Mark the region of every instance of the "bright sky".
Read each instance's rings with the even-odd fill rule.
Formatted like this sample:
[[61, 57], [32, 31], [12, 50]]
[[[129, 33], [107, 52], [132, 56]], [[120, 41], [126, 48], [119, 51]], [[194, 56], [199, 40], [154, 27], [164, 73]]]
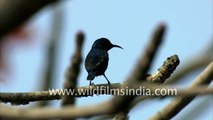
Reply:
[[[134, 0], [136, 1], [126, 0], [104, 0], [100, 1], [96, 0], [76, 0], [72, 1], [65, 0], [61, 7], [63, 7], [64, 14], [63, 31], [60, 39], [61, 43], [57, 59], [58, 59], [57, 70], [55, 76], [55, 84], [54, 88], [62, 88], [64, 79], [64, 74], [69, 62], [74, 49], [74, 40], [76, 32], [80, 30], [84, 31], [86, 35], [86, 40], [84, 45], [83, 54], [85, 57], [91, 48], [91, 46], [95, 40], [101, 37], [105, 37], [111, 40], [112, 43], [122, 46], [125, 50], [115, 49], [110, 50], [110, 61], [106, 74], [112, 83], [125, 81], [124, 80], [128, 77], [140, 55], [141, 55], [153, 31], [159, 23], [166, 23], [168, 28], [166, 33], [165, 40], [158, 54], [150, 72], [153, 73], [160, 66], [167, 57], [177, 53], [181, 61], [188, 60], [191, 55], [195, 55], [206, 48], [212, 39], [213, 14], [212, 10], [213, 6], [212, 0], [199, 0], [195, 1], [191, 0], [180, 0], [170, 1], [172, 0], [156, 1], [152, 0], [148, 1]], [[31, 28], [37, 29], [33, 38], [37, 41], [32, 47], [23, 48], [21, 47], [17, 47], [11, 50], [11, 55], [9, 56], [9, 60], [13, 69], [12, 77], [8, 78], [8, 82], [4, 84], [1, 83], [0, 91], [22, 92], [39, 90], [39, 86], [41, 81], [44, 67], [44, 51], [47, 45], [47, 40], [49, 37], [52, 14], [51, 8], [47, 7], [34, 16], [29, 22]], [[148, 119], [148, 118], [168, 103], [171, 99], [155, 100], [148, 100], [142, 103], [130, 112], [130, 120]], [[206, 96], [208, 97], [198, 98], [178, 115], [173, 120], [180, 120], [182, 115], [187, 113], [184, 112], [194, 109], [192, 106], [198, 104], [203, 100], [207, 100], [205, 111], [200, 111], [199, 114], [195, 113], [189, 114], [195, 116], [191, 118], [198, 120], [203, 119], [211, 119], [213, 111], [211, 107], [213, 103], [207, 99], [212, 99], [212, 96]], [[78, 105], [94, 104], [102, 102], [110, 98], [109, 96], [94, 96], [96, 97], [80, 98], [78, 100]], [[87, 73], [82, 64], [82, 68], [79, 81], [79, 86], [86, 86], [90, 83], [86, 79]], [[94, 80], [95, 84], [102, 83], [106, 83], [106, 80], [100, 76]], [[186, 78], [188, 81], [192, 81], [200, 71]], [[53, 101], [54, 104], [60, 104], [60, 101]], [[183, 85], [190, 84], [188, 82]]]

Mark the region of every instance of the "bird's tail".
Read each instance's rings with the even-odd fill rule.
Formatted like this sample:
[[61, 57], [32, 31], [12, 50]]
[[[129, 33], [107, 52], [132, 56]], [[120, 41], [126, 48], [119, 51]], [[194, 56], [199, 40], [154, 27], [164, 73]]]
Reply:
[[93, 80], [95, 76], [92, 74], [88, 74], [87, 79], [88, 80]]

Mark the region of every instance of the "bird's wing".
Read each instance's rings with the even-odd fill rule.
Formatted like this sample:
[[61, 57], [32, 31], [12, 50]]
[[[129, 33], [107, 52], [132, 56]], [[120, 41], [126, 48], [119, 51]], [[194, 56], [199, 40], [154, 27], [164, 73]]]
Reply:
[[108, 60], [108, 54], [106, 53], [103, 54], [103, 52], [101, 55], [97, 54], [95, 55], [91, 55], [90, 58], [88, 58], [86, 66], [87, 71], [91, 71], [90, 72], [94, 71], [100, 67], [104, 64], [106, 64], [107, 66]]

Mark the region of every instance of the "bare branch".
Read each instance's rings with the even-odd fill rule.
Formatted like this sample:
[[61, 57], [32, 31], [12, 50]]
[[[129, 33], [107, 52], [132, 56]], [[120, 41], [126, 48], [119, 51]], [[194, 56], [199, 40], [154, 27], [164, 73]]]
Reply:
[[[74, 89], [72, 90], [74, 90], [73, 94], [68, 95], [74, 97], [85, 97], [97, 95], [112, 95], [121, 96], [122, 90], [126, 90], [127, 92], [125, 92], [124, 96], [139, 96], [141, 95], [149, 97], [173, 96], [185, 96], [183, 95], [189, 96], [200, 95], [211, 94], [213, 93], [213, 89], [211, 88], [207, 88], [207, 86], [197, 86], [195, 90], [195, 88], [187, 89], [181, 88], [177, 88], [167, 85], [153, 84], [142, 82], [138, 82], [134, 87], [130, 87], [126, 84], [120, 85], [122, 84], [116, 83], [110, 85], [106, 84], [101, 84], [93, 86], [89, 86], [81, 87]], [[5, 103], [9, 102], [12, 104], [17, 104], [15, 105], [24, 104], [28, 104], [29, 102], [45, 100], [56, 100], [60, 99], [65, 95], [58, 93], [57, 94], [57, 90], [53, 91], [41, 91], [35, 92], [15, 93], [0, 93], [0, 100]], [[136, 91], [138, 89], [143, 90], [149, 90], [149, 92], [145, 93], [137, 94]], [[159, 92], [163, 90], [168, 92], [165, 95], [161, 95]], [[135, 90], [132, 92], [128, 92], [128, 91], [132, 90], [133, 89]], [[62, 92], [65, 89], [61, 89]], [[84, 91], [84, 94], [81, 92]]]
[[[166, 27], [164, 24], [160, 24], [156, 29], [153, 34], [151, 39], [146, 49], [145, 48], [145, 52], [139, 60], [134, 70], [131, 75], [126, 82], [128, 82], [129, 85], [134, 85], [133, 83], [137, 81], [144, 81], [147, 76], [148, 75], [146, 75], [150, 67], [155, 55], [156, 54], [158, 49], [160, 45], [161, 42], [162, 44], [164, 34]], [[132, 100], [136, 97], [132, 96], [118, 96], [113, 98], [112, 101], [118, 101], [118, 103], [114, 108], [115, 111], [120, 112], [128, 112], [128, 110], [127, 109]]]
[[[23, 93], [0, 93], [0, 100], [4, 102], [10, 102], [13, 104], [27, 104], [30, 102], [42, 100], [50, 100], [59, 99], [62, 97], [57, 94], [52, 94], [50, 97], [50, 91], [42, 91], [38, 92], [35, 92], [33, 95], [33, 92]], [[147, 80], [145, 81], [150, 81], [156, 83], [164, 81], [168, 77], [171, 75], [178, 65], [179, 63], [179, 59], [177, 55], [173, 55], [173, 56], [167, 58], [163, 65], [162, 65], [154, 75], [147, 77]], [[115, 83], [108, 86], [108, 84], [103, 84], [92, 86], [80, 87], [72, 90], [74, 90], [75, 91], [73, 95], [70, 95], [70, 97], [76, 96], [80, 97], [87, 96], [93, 96], [94, 94], [94, 92], [92, 92], [92, 94], [88, 91], [92, 91], [96, 90], [98, 93], [102, 93], [105, 94], [106, 90], [104, 90], [108, 87], [111, 89], [116, 89], [120, 88], [121, 85], [119, 83]], [[85, 91], [85, 93], [84, 95], [77, 92], [79, 91]], [[99, 88], [103, 88], [102, 92], [97, 90], [101, 89]], [[123, 85], [123, 89], [124, 88], [127, 86]], [[139, 86], [141, 84], [140, 82]], [[45, 95], [46, 97], [46, 98], [44, 97]], [[67, 89], [69, 89], [68, 87]]]
[[[69, 118], [88, 117], [86, 116], [100, 115], [112, 113], [114, 113], [115, 112], [111, 111], [117, 103], [119, 101], [110, 101], [97, 105], [93, 106], [75, 107], [74, 106], [64, 107], [59, 110], [59, 109], [44, 107], [35, 108], [27, 109], [17, 109], [13, 107], [8, 107], [2, 104], [0, 106], [1, 107], [0, 112], [0, 117], [5, 118], [16, 118], [23, 119], [21, 118], [30, 119], [41, 119], [39, 118], [46, 119]], [[206, 88], [206, 86], [200, 86], [202, 87], [197, 86], [196, 88], [186, 89], [177, 89], [178, 96], [192, 96], [196, 95], [213, 94], [213, 88]], [[151, 90], [151, 91], [171, 89], [172, 88], [167, 88], [170, 86], [158, 85], [153, 86], [155, 87], [150, 87], [154, 85], [152, 84], [143, 83], [143, 84], [146, 88]], [[20, 97], [25, 100], [28, 99], [26, 98], [31, 99], [35, 93], [30, 94], [32, 95], [27, 96], [27, 92], [24, 97]], [[173, 92], [169, 91], [166, 96], [174, 96]], [[37, 95], [41, 94], [46, 96], [50, 95], [48, 93], [44, 94], [44, 92], [42, 93], [37, 92]], [[15, 98], [19, 98], [21, 100], [19, 96], [17, 94], [11, 97]], [[8, 94], [1, 94], [2, 97], [8, 97]], [[88, 111], [89, 107], [91, 107], [91, 111]], [[28, 114], [21, 114], [22, 112], [26, 113], [30, 113]], [[154, 95], [152, 96], [155, 97], [154, 93], [150, 93]], [[60, 96], [58, 96], [58, 99], [60, 99]], [[159, 96], [163, 96], [161, 95], [156, 95]], [[57, 114], [55, 114], [56, 112], [57, 110]], [[52, 112], [52, 116], [50, 113]], [[125, 112], [121, 114], [125, 114]], [[50, 114], [49, 116], [46, 115]], [[80, 111], [80, 113], [77, 112]], [[107, 106], [102, 106], [105, 105]], [[6, 112], [7, 114], [4, 113]]]
[[[59, 4], [53, 4], [52, 8], [53, 12], [52, 30], [49, 41], [48, 49], [46, 57], [46, 60], [47, 64], [45, 69], [43, 81], [42, 79], [41, 83], [43, 84], [41, 89], [43, 90], [47, 90], [53, 86], [53, 75], [54, 75], [57, 58], [57, 50], [59, 43], [59, 39], [61, 32], [62, 25], [63, 15], [62, 9], [57, 5]], [[44, 106], [48, 105], [48, 101], [43, 101], [38, 104], [40, 106]]]
[[195, 71], [195, 70], [208, 65], [212, 60], [213, 59], [208, 56], [210, 55], [208, 55], [201, 57], [195, 57], [197, 58], [193, 59], [193, 61], [190, 60], [189, 62], [183, 63], [182, 67], [173, 74], [165, 83], [167, 84], [171, 84], [172, 82], [172, 84], [183, 78], [185, 76], [194, 71]]
[[179, 65], [180, 61], [177, 55], [173, 55], [173, 56], [168, 57], [166, 61], [164, 61], [163, 65], [160, 67], [156, 73], [147, 78], [149, 80], [147, 80], [148, 82], [157, 83], [164, 83], [176, 69], [177, 66]]
[[[85, 111], [88, 110], [84, 108], [80, 110], [80, 113], [73, 115], [73, 112], [78, 108], [73, 107], [69, 107], [69, 111], [64, 111], [63, 112], [64, 108], [59, 112], [60, 111], [57, 111], [57, 115], [51, 112], [51, 114], [51, 115], [54, 114], [53, 116], [49, 116], [48, 115], [48, 114], [39, 114], [37, 117], [41, 117], [42, 115], [46, 116], [44, 118], [50, 119], [51, 118], [75, 118], [76, 116], [81, 117], [91, 116], [95, 114], [95, 115], [106, 114], [111, 114], [116, 113], [123, 109], [125, 114], [125, 106], [129, 104], [134, 98], [134, 96], [116, 96], [111, 100], [101, 104], [93, 106], [89, 111]], [[148, 46], [144, 55], [140, 60], [135, 70], [132, 75], [125, 83], [121, 85], [121, 88], [126, 86], [133, 87], [135, 86], [133, 85], [138, 85], [138, 81], [142, 80], [142, 81], [146, 80], [146, 73], [148, 70], [150, 66], [158, 47], [160, 42], [161, 42], [165, 27], [164, 25], [160, 25], [153, 35], [154, 36]], [[33, 115], [33, 111], [31, 114], [27, 114], [24, 116], [18, 116], [19, 114], [12, 116], [15, 118], [31, 118], [32, 116], [36, 117], [37, 116]], [[42, 112], [41, 109], [37, 112]], [[62, 116], [62, 114], [65, 114], [66, 112], [66, 115]], [[46, 109], [45, 111], [50, 112]], [[72, 114], [71, 114], [68, 112], [72, 112]], [[93, 109], [93, 108], [97, 108], [98, 109]], [[24, 109], [22, 109], [22, 112], [23, 112]], [[80, 109], [79, 107], [78, 111]], [[20, 113], [21, 111], [21, 110], [19, 111]], [[29, 111], [24, 111], [27, 112]], [[11, 113], [10, 116], [11, 118]]]
[[[82, 62], [82, 48], [84, 40], [84, 36], [83, 32], [78, 32], [76, 38], [76, 49], [74, 55], [73, 54], [72, 59], [69, 67], [66, 73], [66, 79], [64, 83], [64, 88], [67, 89], [75, 89], [77, 84], [77, 79], [79, 75], [80, 71], [80, 66]], [[62, 105], [74, 104], [75, 102], [75, 97], [71, 96], [68, 96], [64, 95], [62, 101]]]
[[48, 92], [50, 91], [39, 91], [37, 92], [33, 92], [17, 93], [0, 93], [0, 101], [2, 102], [6, 102], [4, 103], [11, 102], [9, 103], [18, 105], [23, 104], [29, 104], [29, 102], [37, 101], [48, 100], [54, 100], [61, 99], [60, 96], [61, 95], [55, 94], [57, 95], [52, 95]]
[[[92, 116], [96, 115], [111, 114], [115, 113], [114, 108], [120, 101], [115, 101], [109, 100], [111, 101], [104, 102], [104, 103], [92, 106], [78, 107], [68, 106], [70, 107], [64, 107], [60, 109], [47, 108], [40, 108], [24, 109], [20, 109], [9, 107], [3, 106], [5, 105], [0, 105], [1, 109], [0, 110], [0, 116], [3, 118], [26, 119], [40, 119], [40, 118], [44, 119], [48, 119], [67, 118], [75, 118]], [[143, 83], [145, 86], [150, 84], [151, 85], [146, 87], [149, 88], [149, 86], [152, 90], [151, 86], [153, 86], [153, 84]], [[208, 91], [212, 91], [212, 87], [211, 89], [204, 89]], [[122, 86], [118, 84], [113, 87], [117, 87], [120, 86]], [[164, 90], [166, 86], [161, 86]], [[26, 114], [20, 114], [22, 113], [28, 113]], [[193, 92], [194, 90], [192, 89], [191, 91]], [[135, 84], [138, 85], [138, 84], [139, 83]], [[159, 89], [160, 87], [160, 86], [158, 87]], [[177, 92], [180, 93], [182, 92]], [[156, 86], [155, 84], [154, 86]], [[184, 95], [186, 95], [185, 93]], [[188, 89], [187, 90], [188, 92]], [[203, 91], [202, 92], [203, 94]]]
[[107, 114], [111, 114], [111, 108], [116, 105], [116, 102], [110, 101], [91, 106], [78, 107], [70, 106], [64, 106], [66, 107], [55, 109], [57, 108], [44, 107], [20, 109], [21, 108], [9, 107], [5, 105], [1, 104], [0, 105], [0, 118], [13, 119], [32, 119], [36, 120], [41, 119], [63, 119], [80, 118], [97, 115]]
[[[157, 41], [157, 36], [161, 36], [161, 37], [163, 36], [158, 34], [163, 34], [162, 30], [163, 31], [164, 31], [164, 27], [162, 24], [156, 31], [152, 40], [150, 40], [154, 43], [150, 43], [149, 47], [146, 49], [150, 49], [152, 50], [147, 50], [147, 51], [151, 51], [155, 52], [157, 51], [152, 49], [155, 48], [155, 50], [158, 43], [159, 45], [158, 39]], [[16, 101], [14, 101], [18, 98], [11, 100], [11, 98], [7, 101], [8, 100], [3, 100], [3, 98], [1, 98], [2, 101], [15, 103], [18, 104], [22, 104], [20, 103], [22, 100], [24, 104], [31, 102], [29, 101], [34, 101], [38, 100], [35, 96], [30, 100], [26, 99], [26, 101], [23, 101], [25, 99], [21, 98], [20, 97], [20, 99]], [[144, 58], [144, 57], [153, 56], [154, 55], [150, 55], [151, 53], [154, 54], [151, 52], [149, 52], [149, 55], [148, 53], [144, 55], [145, 56], [141, 58], [142, 60], [140, 60], [138, 64], [141, 65], [140, 64], [143, 66], [145, 66], [145, 68], [147, 68], [146, 66], [148, 65], [146, 64], [141, 64], [144, 62], [140, 62], [144, 59], [148, 59], [146, 58]], [[137, 66], [136, 70], [137, 69], [136, 71], [135, 69], [136, 72], [142, 68], [138, 67], [138, 65]], [[46, 100], [48, 100], [52, 99], [52, 95], [49, 99], [47, 96]], [[144, 76], [147, 76], [145, 75], [140, 77], [142, 78], [140, 79], [143, 79]], [[148, 61], [147, 62], [150, 61], [151, 60], [145, 60], [143, 61]], [[74, 76], [69, 76], [69, 78], [71, 78]], [[115, 85], [111, 85], [110, 88], [113, 88], [111, 87]], [[67, 88], [71, 87], [69, 86], [65, 87]], [[158, 38], [159, 40], [163, 38]], [[46, 93], [48, 91], [45, 91], [45, 95]], [[82, 48], [78, 48], [76, 49], [81, 49]], [[140, 74], [139, 71], [138, 74]], [[78, 95], [77, 93], [76, 97]], [[44, 100], [44, 98], [41, 99]], [[151, 59], [154, 57], [150, 58]], [[177, 58], [179, 57], [174, 57]], [[158, 77], [153, 77], [156, 78]], [[68, 85], [70, 84], [65, 84]], [[80, 50], [76, 50], [78, 51]], [[161, 73], [160, 71], [159, 73]], [[135, 73], [134, 75], [136, 75]], [[170, 76], [169, 74], [168, 76]], [[81, 87], [80, 89], [82, 89]], [[58, 96], [57, 97], [58, 99]], [[21, 101], [20, 100], [21, 99]]]
[[[39, 94], [34, 94], [30, 92], [31, 93], [1, 93], [0, 96], [0, 100], [6, 102], [10, 102], [14, 104], [22, 104], [26, 104], [32, 101], [36, 101], [43, 96], [46, 96], [46, 98], [45, 99], [43, 98], [40, 100], [52, 100], [54, 99], [53, 95], [49, 97], [48, 98], [49, 94], [48, 93], [50, 92], [48, 91], [42, 91], [44, 92], [39, 92]], [[166, 76], [171, 76], [166, 74], [172, 74], [172, 73], [178, 65], [179, 61], [178, 57], [175, 55], [173, 55], [166, 60], [161, 68], [159, 68], [157, 72], [152, 76], [147, 77], [147, 81], [152, 81], [150, 82], [159, 81], [159, 78], [164, 80], [165, 79], [167, 78], [161, 76], [165, 74], [163, 72], [167, 71], [166, 72], [165, 77]], [[118, 88], [122, 85], [118, 84], [113, 84], [109, 86], [111, 87], [109, 88], [114, 89]], [[92, 90], [99, 88], [102, 86], [105, 86], [105, 89], [107, 85], [95, 85], [97, 86], [92, 86]], [[79, 89], [85, 89], [83, 90], [87, 91], [91, 88], [87, 87], [81, 87], [77, 89], [81, 90]], [[168, 67], [173, 68], [174, 68], [172, 72], [170, 69], [171, 72], [167, 72]], [[55, 99], [60, 99], [60, 97], [57, 93], [55, 96]], [[73, 95], [80, 95], [77, 92]], [[86, 95], [91, 95], [87, 93], [86, 93]], [[74, 90], [77, 91], [79, 90]], [[19, 97], [22, 96], [24, 97]], [[21, 102], [22, 100], [22, 103]]]
[[[167, 59], [161, 67], [160, 67], [156, 73], [148, 77], [147, 80], [149, 82], [161, 84], [165, 82], [175, 70], [177, 66], [178, 66], [180, 62], [178, 57], [177, 55], [173, 55], [173, 56], [167, 58]], [[146, 99], [151, 98], [155, 98], [152, 96], [140, 96], [133, 100], [128, 107], [128, 111], [129, 110], [140, 102]]]
[[159, 24], [161, 25], [157, 26], [156, 30], [155, 30], [149, 43], [145, 50], [144, 54], [141, 57], [136, 65], [134, 70], [129, 78], [130, 81], [130, 79], [139, 80], [144, 80], [146, 78], [146, 74], [149, 69], [154, 58], [157, 53], [159, 47], [163, 40], [163, 37], [165, 32], [166, 26], [163, 24]]
[[167, 84], [173, 84], [177, 82], [190, 73], [198, 69], [203, 67], [203, 68], [207, 66], [213, 59], [212, 52], [213, 44], [211, 44], [212, 42], [212, 38], [210, 41], [210, 46], [208, 46], [206, 50], [204, 50], [201, 54], [200, 52], [199, 57], [197, 53], [196, 54], [191, 56], [188, 61], [185, 62], [181, 64], [181, 65], [177, 71], [164, 83]]
[[127, 112], [122, 113], [124, 112], [119, 112], [121, 113], [116, 114], [114, 118], [112, 119], [115, 120], [129, 120], [129, 118], [126, 113]]
[[[196, 96], [193, 96], [189, 97], [178, 97], [175, 99], [165, 107], [157, 113], [150, 118], [150, 120], [161, 120], [170, 119], [180, 112], [183, 108], [189, 104], [195, 97]], [[194, 89], [195, 91], [195, 88], [199, 85], [205, 84], [209, 84], [213, 79], [213, 62], [211, 62], [207, 68], [199, 75], [189, 88], [190, 89]]]

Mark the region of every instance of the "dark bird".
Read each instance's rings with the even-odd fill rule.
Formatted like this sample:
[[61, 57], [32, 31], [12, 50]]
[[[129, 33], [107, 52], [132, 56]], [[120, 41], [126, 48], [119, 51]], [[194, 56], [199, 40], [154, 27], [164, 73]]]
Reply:
[[106, 79], [107, 81], [109, 85], [110, 83], [110, 82], [107, 77], [106, 78], [105, 72], [108, 66], [109, 56], [108, 57], [108, 52], [111, 48], [116, 47], [123, 49], [123, 48], [117, 45], [112, 44], [107, 38], [99, 38], [101, 39], [97, 39], [93, 44], [91, 49], [86, 58], [85, 63], [85, 67], [88, 73], [87, 80], [90, 80], [90, 84], [91, 86], [91, 81], [97, 76], [103, 75]]

